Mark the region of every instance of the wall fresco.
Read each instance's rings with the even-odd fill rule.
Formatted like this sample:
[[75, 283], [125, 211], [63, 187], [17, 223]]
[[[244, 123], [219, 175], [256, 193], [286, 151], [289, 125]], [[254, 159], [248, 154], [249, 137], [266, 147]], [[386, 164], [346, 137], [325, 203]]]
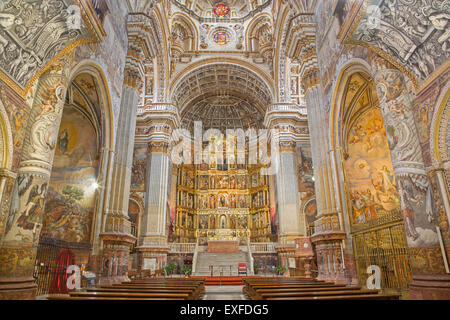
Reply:
[[91, 225], [94, 212], [96, 195], [94, 184], [97, 180], [99, 160], [97, 142], [95, 138], [96, 133], [90, 122], [77, 110], [71, 106], [66, 106], [64, 112], [59, 132], [49, 189], [46, 199], [45, 213], [41, 237], [55, 238], [69, 242], [89, 242]]
[[349, 156], [344, 163], [345, 168], [348, 180], [348, 185], [352, 207], [352, 215], [351, 220], [353, 224], [362, 224], [399, 208], [399, 198], [396, 188], [396, 184], [384, 126], [380, 111], [374, 108], [370, 108], [369, 110], [360, 115], [351, 128], [347, 138], [347, 152]]

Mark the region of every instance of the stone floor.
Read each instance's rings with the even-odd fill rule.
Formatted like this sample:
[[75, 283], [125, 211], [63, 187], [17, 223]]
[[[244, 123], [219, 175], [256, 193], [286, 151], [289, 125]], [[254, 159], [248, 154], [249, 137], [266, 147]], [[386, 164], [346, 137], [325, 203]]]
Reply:
[[205, 286], [205, 293], [202, 300], [248, 300], [246, 296], [243, 294], [242, 290], [243, 286]]

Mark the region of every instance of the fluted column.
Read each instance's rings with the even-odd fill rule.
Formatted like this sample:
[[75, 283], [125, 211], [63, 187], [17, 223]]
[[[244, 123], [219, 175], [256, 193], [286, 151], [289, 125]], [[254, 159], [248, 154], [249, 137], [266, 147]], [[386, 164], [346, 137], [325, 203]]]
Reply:
[[138, 265], [138, 270], [147, 269], [149, 265], [156, 265], [157, 270], [165, 265], [167, 261], [167, 254], [169, 251], [168, 241], [169, 215], [170, 185], [172, 178], [172, 163], [169, 152], [171, 147], [171, 139], [172, 131], [180, 125], [178, 112], [177, 108], [170, 104], [163, 104], [152, 104], [145, 106], [139, 116], [138, 121], [139, 130], [136, 132], [144, 132], [144, 134], [138, 138], [140, 143], [144, 142], [148, 143], [148, 159], [146, 183], [145, 187], [144, 210], [140, 224], [139, 237], [136, 249], [139, 254]]
[[277, 187], [277, 200], [279, 211], [279, 242], [284, 243], [292, 242], [296, 238], [306, 235], [306, 225], [300, 214], [300, 203], [298, 193], [298, 171], [296, 167], [296, 156], [295, 149], [296, 145], [295, 141], [283, 140], [285, 141], [280, 141], [279, 158], [279, 166], [275, 175]]
[[[343, 250], [338, 250], [340, 266], [337, 265], [338, 260], [334, 255], [330, 255], [330, 252], [336, 253], [336, 248], [341, 248], [346, 235], [343, 224], [342, 211], [338, 212], [337, 200], [338, 194], [335, 182], [337, 181], [336, 172], [333, 168], [333, 164], [332, 159], [333, 153], [330, 152], [330, 144], [326, 134], [327, 128], [322, 111], [322, 92], [318, 74], [318, 69], [315, 65], [305, 72], [302, 81], [303, 88], [305, 92], [305, 99], [308, 110], [309, 124], [310, 130], [315, 181], [315, 188], [318, 212], [317, 219], [314, 224], [314, 233], [310, 239], [315, 246], [319, 258], [317, 262], [319, 271], [318, 279], [339, 282], [345, 282], [344, 270], [345, 264], [345, 258]], [[353, 277], [356, 277], [355, 271]]]
[[[126, 61], [124, 82], [122, 90], [121, 101], [116, 138], [112, 175], [110, 182], [110, 193], [108, 205], [105, 209], [106, 214], [104, 225], [101, 231], [100, 237], [103, 242], [103, 248], [107, 254], [127, 261], [116, 261], [120, 265], [128, 265], [128, 249], [135, 243], [136, 239], [131, 233], [131, 224], [128, 214], [129, 195], [130, 191], [132, 161], [136, 124], [136, 119], [139, 100], [144, 75], [143, 72], [143, 65], [144, 57], [139, 47], [130, 44]], [[120, 268], [117, 275], [113, 273], [113, 279], [104, 279], [106, 282], [126, 280], [126, 268]]]
[[33, 276], [34, 266], [44, 210], [44, 203], [50, 179], [59, 128], [62, 116], [68, 82], [69, 61], [65, 57], [55, 63], [53, 68], [43, 74], [38, 81], [27, 127], [24, 142], [22, 157], [8, 215], [7, 222], [0, 244], [0, 299], [33, 299], [36, 294], [36, 287]]
[[300, 105], [285, 103], [275, 104], [268, 108], [265, 118], [265, 126], [270, 130], [271, 156], [271, 166], [274, 171], [272, 173], [276, 191], [274, 195], [276, 205], [278, 224], [278, 240], [279, 244], [276, 247], [280, 264], [286, 268], [286, 274], [289, 274], [289, 258], [295, 259], [296, 249], [296, 244], [302, 242], [307, 235], [306, 220], [301, 208], [301, 202], [299, 190], [299, 171], [297, 165], [297, 153], [296, 149], [297, 143], [305, 144], [309, 142], [309, 132], [307, 126], [307, 118], [305, 110]]
[[385, 63], [377, 61], [376, 71], [374, 76], [382, 115], [386, 130], [388, 142], [391, 153], [392, 162], [400, 199], [400, 206], [403, 214], [406, 237], [410, 255], [410, 263], [412, 274], [412, 281], [410, 288], [412, 298], [420, 299], [429, 297], [435, 286], [441, 287], [432, 294], [434, 298], [441, 297], [450, 298], [450, 276], [445, 274], [444, 257], [446, 253], [440, 246], [441, 231], [433, 204], [432, 187], [428, 176], [426, 172], [417, 129], [414, 121], [412, 99], [408, 91], [404, 74]]

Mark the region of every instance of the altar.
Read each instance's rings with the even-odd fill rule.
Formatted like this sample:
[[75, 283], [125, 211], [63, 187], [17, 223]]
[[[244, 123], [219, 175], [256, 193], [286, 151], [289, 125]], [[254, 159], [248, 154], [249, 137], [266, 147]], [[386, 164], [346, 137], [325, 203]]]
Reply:
[[237, 240], [209, 240], [208, 243], [207, 253], [227, 253], [240, 252], [239, 247], [239, 241]]

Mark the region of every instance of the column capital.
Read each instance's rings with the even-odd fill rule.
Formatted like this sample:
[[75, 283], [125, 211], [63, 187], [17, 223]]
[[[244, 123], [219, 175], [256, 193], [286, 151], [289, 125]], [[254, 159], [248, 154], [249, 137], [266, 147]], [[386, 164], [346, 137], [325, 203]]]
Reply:
[[179, 111], [177, 107], [169, 103], [152, 103], [138, 109], [137, 113], [136, 134], [136, 142], [140, 142], [145, 143], [151, 141], [164, 141], [169, 142], [171, 136], [173, 131], [181, 126]]
[[149, 153], [154, 153], [158, 152], [159, 153], [163, 153], [167, 154], [169, 152], [170, 146], [169, 142], [165, 141], [152, 141], [148, 143], [148, 147]]
[[278, 104], [273, 104], [267, 108], [264, 121], [264, 124], [267, 128], [271, 129], [278, 125], [290, 125], [295, 127], [300, 126], [307, 126], [307, 109], [297, 104], [289, 103], [276, 103]]

